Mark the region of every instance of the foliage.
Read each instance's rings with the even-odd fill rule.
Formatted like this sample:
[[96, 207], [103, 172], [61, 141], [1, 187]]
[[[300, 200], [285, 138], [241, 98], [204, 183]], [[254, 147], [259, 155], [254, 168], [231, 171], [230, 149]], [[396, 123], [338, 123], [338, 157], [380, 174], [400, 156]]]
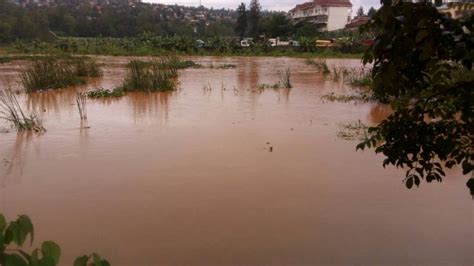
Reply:
[[262, 8], [260, 4], [259, 0], [251, 0], [249, 7], [248, 19], [249, 29], [249, 33], [253, 38], [257, 38], [259, 34], [259, 25], [261, 17], [261, 12]]
[[361, 5], [358, 9], [356, 15], [357, 13], [357, 17], [360, 17], [365, 15], [364, 10], [362, 6]]
[[421, 180], [441, 182], [445, 176], [444, 168], [451, 168], [457, 165], [461, 165], [465, 176], [473, 172], [474, 108], [474, 75], [472, 71], [474, 16], [458, 20], [451, 19], [447, 15], [441, 14], [430, 3], [409, 3], [401, 2], [395, 5], [383, 5], [371, 20], [366, 29], [376, 33], [375, 44], [365, 53], [364, 63], [373, 63], [373, 82], [372, 87], [374, 95], [378, 99], [392, 104], [394, 111], [388, 118], [375, 127], [369, 129], [370, 134], [366, 140], [358, 145], [358, 149], [374, 147], [376, 152], [385, 155], [384, 166], [391, 165], [407, 169], [405, 183], [408, 188], [420, 185]]
[[124, 89], [120, 87], [119, 87], [111, 90], [102, 88], [100, 88], [96, 90], [87, 92], [87, 97], [92, 98], [103, 98], [120, 97], [124, 96]]
[[31, 92], [41, 90], [61, 88], [85, 83], [85, 78], [90, 77], [97, 77], [102, 75], [102, 72], [96, 62], [90, 59], [81, 58], [61, 59], [54, 57], [42, 57], [28, 63], [21, 71], [21, 81], [27, 92]]
[[36, 114], [25, 114], [21, 108], [15, 95], [11, 90], [4, 90], [0, 92], [0, 119], [3, 119], [13, 124], [17, 131], [25, 131], [44, 132], [45, 128], [41, 125], [43, 124]]
[[371, 7], [368, 12], [367, 15], [368, 16], [371, 18], [375, 15], [376, 11], [377, 10], [373, 7]]
[[174, 90], [176, 86], [176, 79], [178, 76], [178, 72], [176, 66], [173, 62], [172, 59], [166, 58], [159, 61], [146, 62], [137, 60], [131, 61], [127, 66], [127, 72], [125, 80], [122, 87], [125, 91], [163, 91]]
[[294, 28], [293, 24], [289, 18], [285, 14], [281, 13], [276, 13], [261, 19], [259, 27], [261, 32], [265, 34], [267, 37], [276, 38], [278, 37], [283, 38], [287, 38], [291, 37], [294, 33]]
[[245, 3], [241, 3], [238, 8], [237, 10], [238, 16], [235, 28], [235, 31], [242, 40], [247, 31], [248, 25], [248, 20], [246, 7]]
[[[41, 244], [41, 248], [37, 248], [30, 252], [27, 252], [21, 249], [29, 236], [30, 244], [32, 244], [34, 240], [34, 227], [29, 217], [25, 215], [20, 215], [15, 221], [7, 222], [4, 216], [0, 212], [0, 265], [9, 266], [54, 266], [59, 264], [61, 252], [59, 245], [52, 241], [45, 241]], [[111, 265], [95, 253], [92, 255], [79, 257], [74, 261], [74, 266], [85, 266], [89, 265], [100, 266], [106, 266]], [[8, 249], [11, 245], [15, 245], [19, 248], [13, 249]], [[91, 264], [87, 264], [90, 258], [93, 259]]]

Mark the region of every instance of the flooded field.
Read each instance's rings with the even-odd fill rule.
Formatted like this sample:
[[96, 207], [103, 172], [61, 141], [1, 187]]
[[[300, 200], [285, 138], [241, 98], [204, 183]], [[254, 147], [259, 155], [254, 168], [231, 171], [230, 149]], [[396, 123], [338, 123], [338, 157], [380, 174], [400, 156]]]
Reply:
[[[130, 93], [119, 99], [87, 100], [87, 122], [81, 122], [75, 102], [76, 91], [92, 90], [97, 87], [111, 88], [122, 83], [129, 58], [99, 57], [99, 62], [104, 64], [104, 77], [92, 80], [85, 86], [18, 96], [26, 110], [37, 110], [48, 132], [41, 134], [17, 134], [1, 121], [0, 146], [0, 211], [10, 219], [19, 214], [29, 214], [36, 227], [36, 243], [51, 239], [62, 247], [62, 265], [71, 265], [74, 257], [96, 251], [115, 265], [436, 265], [474, 265], [474, 206], [460, 169], [452, 170], [442, 184], [423, 184], [419, 189], [407, 190], [402, 183], [403, 171], [381, 166], [383, 158], [372, 151], [355, 152], [357, 141], [338, 138], [344, 124], [360, 120], [368, 126], [381, 121], [391, 111], [386, 106], [370, 103], [343, 103], [323, 101], [320, 96], [333, 92], [340, 94], [351, 93], [350, 87], [323, 76], [301, 59], [275, 58], [191, 58], [204, 66], [234, 64], [237, 68], [225, 69], [207, 67], [180, 71], [179, 90], [162, 93]], [[15, 87], [18, 80], [19, 61], [0, 65], [0, 79]], [[258, 89], [260, 83], [273, 84], [287, 68], [291, 68], [293, 89]], [[327, 60], [330, 66], [360, 66], [359, 60]]]

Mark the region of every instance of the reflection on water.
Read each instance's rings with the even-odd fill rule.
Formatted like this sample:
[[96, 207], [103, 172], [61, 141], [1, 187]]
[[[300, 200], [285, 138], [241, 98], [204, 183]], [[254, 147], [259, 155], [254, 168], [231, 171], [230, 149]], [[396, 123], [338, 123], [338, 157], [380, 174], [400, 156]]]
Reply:
[[370, 120], [373, 124], [377, 124], [381, 122], [389, 116], [392, 112], [392, 110], [390, 106], [385, 104], [374, 104], [371, 108], [369, 115], [370, 119]]
[[[37, 153], [38, 151], [33, 139], [39, 137], [38, 134], [34, 134], [33, 132], [20, 132], [16, 133], [16, 137], [14, 142], [12, 146], [8, 149], [2, 150], [2, 157], [0, 157], [2, 160], [2, 167], [0, 167], [0, 185], [3, 189], [9, 182], [17, 182], [20, 180], [14, 180], [14, 179], [22, 176], [24, 167], [26, 163], [26, 157], [29, 149], [35, 150]], [[13, 176], [12, 180], [9, 179]]]
[[[472, 265], [474, 258], [473, 206], [464, 184], [466, 179], [458, 169], [450, 170], [444, 184], [426, 185], [414, 191], [407, 191], [401, 182], [403, 171], [381, 168], [383, 159], [372, 152], [355, 152], [356, 142], [337, 139], [338, 124], [361, 120], [365, 124], [378, 123], [391, 113], [388, 106], [370, 103], [353, 103], [323, 102], [320, 96], [333, 92], [338, 95], [351, 93], [352, 89], [341, 82], [335, 82], [317, 73], [301, 59], [275, 58], [193, 58], [197, 63], [236, 64], [236, 69], [190, 69], [181, 71], [178, 91], [158, 93], [130, 93], [123, 97], [110, 99], [91, 99], [87, 102], [88, 120], [80, 121], [75, 103], [76, 92], [102, 87], [109, 90], [121, 84], [129, 57], [100, 57], [99, 61], [106, 65], [103, 77], [81, 87], [28, 94], [19, 98], [25, 109], [40, 111], [47, 131], [44, 135], [0, 133], [0, 211], [12, 218], [23, 212], [32, 217], [38, 232], [37, 242], [51, 238], [61, 244], [63, 263], [68, 265], [77, 255], [96, 251], [116, 265], [382, 265], [427, 264]], [[293, 89], [257, 89], [260, 83], [274, 84], [279, 81], [279, 72], [291, 68]], [[328, 60], [329, 65], [354, 67], [360, 64], [357, 60]], [[0, 72], [0, 80], [5, 76], [14, 77], [18, 68], [11, 64], [8, 71]], [[213, 89], [203, 90], [207, 84]]]
[[160, 115], [163, 120], [167, 121], [168, 119], [169, 99], [177, 92], [169, 92], [147, 93], [143, 93], [137, 92], [135, 93], [131, 93], [127, 96], [127, 100], [131, 110], [133, 110], [133, 114], [136, 122], [145, 116], [151, 116]]

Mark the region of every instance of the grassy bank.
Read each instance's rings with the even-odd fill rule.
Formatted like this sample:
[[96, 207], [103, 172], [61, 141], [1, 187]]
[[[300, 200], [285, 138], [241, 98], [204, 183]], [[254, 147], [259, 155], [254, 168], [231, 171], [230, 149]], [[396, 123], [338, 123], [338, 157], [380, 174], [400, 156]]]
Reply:
[[317, 58], [361, 58], [362, 54], [362, 50], [358, 49], [347, 49], [343, 47], [323, 48], [318, 48], [314, 46], [314, 42], [296, 47], [274, 47], [264, 44], [257, 44], [251, 47], [241, 47], [233, 41], [225, 39], [217, 41], [209, 42], [207, 46], [202, 48], [197, 48], [193, 40], [184, 38], [164, 38], [157, 38], [146, 39], [138, 38], [125, 38], [121, 39], [107, 38], [64, 38], [51, 42], [18, 42], [3, 48], [7, 54], [30, 55], [40, 54], [61, 55], [98, 55], [121, 56], [162, 56], [168, 54], [183, 56], [257, 56], [280, 57]]

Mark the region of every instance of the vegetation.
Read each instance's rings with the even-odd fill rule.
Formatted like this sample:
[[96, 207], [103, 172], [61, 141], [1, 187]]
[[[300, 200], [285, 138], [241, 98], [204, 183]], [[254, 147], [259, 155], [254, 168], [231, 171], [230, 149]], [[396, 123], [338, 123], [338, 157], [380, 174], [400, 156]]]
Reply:
[[14, 93], [10, 90], [4, 90], [0, 92], [0, 118], [5, 120], [13, 124], [17, 131], [25, 131], [44, 132], [45, 128], [43, 127], [41, 121], [36, 114], [25, 114], [21, 108]]
[[[32, 244], [34, 240], [34, 227], [29, 217], [25, 215], [20, 215], [15, 221], [7, 222], [4, 216], [0, 212], [0, 265], [11, 266], [54, 266], [58, 265], [60, 261], [61, 249], [54, 241], [45, 241], [41, 244], [41, 248], [37, 248], [30, 252], [28, 252], [22, 249], [28, 237], [30, 238], [30, 244]], [[85, 266], [89, 265], [100, 266], [106, 266], [110, 265], [108, 261], [102, 258], [97, 254], [95, 253], [89, 256], [85, 255], [77, 258], [74, 262], [74, 266]], [[15, 245], [19, 248], [12, 249], [8, 249], [11, 245]]]
[[331, 72], [327, 64], [324, 60], [317, 60], [309, 58], [308, 57], [305, 61], [306, 64], [312, 66], [313, 66], [318, 69], [321, 73], [326, 75], [331, 73]]
[[248, 34], [254, 38], [258, 38], [259, 32], [259, 25], [261, 17], [261, 6], [259, 2], [259, 0], [251, 0], [249, 7], [248, 18]]
[[136, 60], [131, 61], [127, 66], [127, 72], [125, 80], [121, 88], [126, 91], [163, 91], [174, 90], [176, 87], [176, 79], [178, 76], [178, 70], [173, 60], [163, 59], [160, 61], [147, 62]]
[[84, 58], [62, 59], [55, 57], [42, 57], [28, 63], [21, 71], [21, 81], [27, 92], [31, 92], [40, 90], [55, 89], [85, 83], [85, 78], [90, 77], [96, 77], [102, 74], [97, 64], [94, 60]]
[[339, 124], [340, 129], [337, 133], [337, 136], [342, 139], [349, 140], [363, 140], [366, 135], [368, 127], [359, 120], [357, 122], [353, 122], [349, 123]]
[[291, 77], [291, 70], [288, 68], [285, 72], [281, 72], [280, 74], [281, 78], [280, 79], [280, 83], [282, 87], [287, 89], [292, 88]]
[[87, 100], [87, 96], [85, 93], [79, 92], [76, 95], [76, 101], [77, 105], [81, 120], [87, 120]]
[[92, 91], [87, 92], [87, 97], [92, 98], [106, 98], [121, 97], [125, 95], [123, 88], [116, 88], [111, 90], [102, 88], [99, 88], [99, 89]]
[[[429, 3], [410, 3], [401, 1], [395, 5], [385, 4], [377, 12], [366, 28], [377, 35], [374, 45], [367, 52], [364, 57], [365, 63], [373, 63], [372, 78], [373, 76], [372, 90], [375, 97], [381, 101], [391, 103], [394, 113], [378, 125], [369, 129], [369, 136], [357, 146], [358, 149], [375, 148], [376, 153], [382, 153], [385, 157], [383, 166], [392, 165], [407, 169], [404, 181], [408, 188], [420, 185], [422, 180], [441, 182], [445, 176], [444, 168], [451, 168], [460, 164], [466, 177], [473, 172], [474, 148], [474, 107], [474, 75], [472, 70], [473, 48], [474, 16], [454, 20], [444, 14], [439, 13], [436, 8]], [[467, 184], [473, 192], [474, 181], [471, 177]]]
[[236, 35], [237, 33], [239, 37], [241, 38], [239, 39], [243, 39], [247, 31], [248, 27], [248, 16], [245, 3], [241, 3], [237, 9], [238, 16], [235, 28]]
[[291, 71], [289, 68], [284, 72], [279, 72], [280, 78], [280, 80], [272, 85], [263, 83], [261, 84], [259, 84], [258, 89], [261, 91], [268, 88], [276, 89], [280, 89], [283, 88], [288, 89], [292, 88], [291, 75]]
[[320, 99], [332, 102], [351, 102], [355, 101], [360, 102], [369, 102], [374, 100], [374, 99], [371, 94], [366, 92], [367, 91], [360, 90], [355, 92], [357, 93], [356, 94], [348, 95], [338, 95], [333, 92], [328, 94], [322, 95]]

